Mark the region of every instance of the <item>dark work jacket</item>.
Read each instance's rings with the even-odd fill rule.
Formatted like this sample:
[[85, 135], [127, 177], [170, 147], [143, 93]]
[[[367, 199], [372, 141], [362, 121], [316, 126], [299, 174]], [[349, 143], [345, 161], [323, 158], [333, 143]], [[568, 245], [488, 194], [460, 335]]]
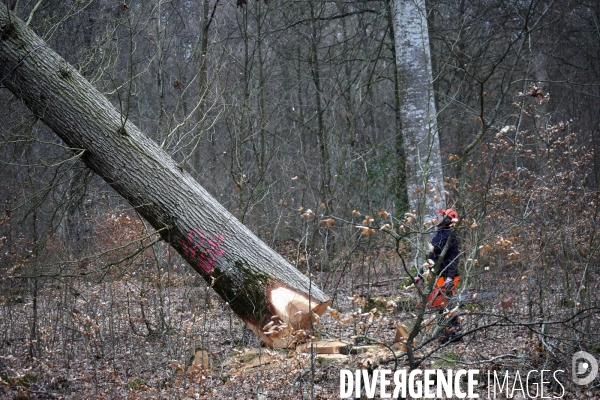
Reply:
[[[458, 233], [455, 232], [449, 247], [443, 259], [440, 263], [439, 268], [436, 272], [436, 274], [444, 278], [454, 278], [459, 275], [458, 264], [460, 254], [459, 249], [459, 242]], [[451, 230], [450, 228], [440, 228], [436, 233], [431, 242], [434, 251], [428, 254], [428, 259], [432, 259], [436, 264], [450, 236]]]

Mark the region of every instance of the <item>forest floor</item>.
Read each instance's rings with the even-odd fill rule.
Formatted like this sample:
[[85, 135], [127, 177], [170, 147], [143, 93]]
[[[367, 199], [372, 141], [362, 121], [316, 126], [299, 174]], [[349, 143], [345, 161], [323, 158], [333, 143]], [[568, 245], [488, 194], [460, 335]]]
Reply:
[[[220, 298], [188, 272], [161, 272], [155, 274], [153, 279], [132, 272], [119, 279], [96, 282], [77, 281], [76, 285], [47, 282], [39, 289], [34, 303], [30, 288], [5, 282], [0, 297], [0, 398], [14, 399], [340, 399], [340, 369], [406, 368], [406, 357], [395, 357], [401, 351], [392, 347], [398, 321], [410, 327], [415, 318], [416, 301], [414, 291], [400, 291], [392, 279], [380, 285], [347, 285], [336, 292], [335, 311], [326, 312], [322, 318], [319, 338], [341, 340], [352, 344], [354, 350], [347, 354], [325, 355], [312, 353], [304, 348], [289, 350], [263, 348]], [[437, 340], [432, 340], [418, 351], [430, 356], [420, 365], [420, 369], [477, 368], [485, 375], [486, 371], [548, 369], [553, 365], [548, 355], [540, 355], [539, 339], [520, 326], [494, 326], [477, 332], [458, 343], [441, 346]], [[599, 392], [590, 388], [575, 389], [570, 385], [562, 399], [600, 399]], [[476, 389], [481, 398], [489, 398], [485, 378]], [[502, 311], [497, 298], [488, 303]], [[560, 388], [555, 385], [549, 389], [558, 395]], [[518, 390], [514, 398], [524, 398]], [[34, 308], [37, 314], [33, 332]], [[565, 372], [564, 378], [570, 379], [570, 373]]]

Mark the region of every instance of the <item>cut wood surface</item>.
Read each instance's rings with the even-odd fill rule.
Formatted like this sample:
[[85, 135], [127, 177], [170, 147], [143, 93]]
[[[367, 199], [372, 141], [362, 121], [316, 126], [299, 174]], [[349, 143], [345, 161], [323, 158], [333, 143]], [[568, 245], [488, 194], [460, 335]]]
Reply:
[[212, 354], [206, 349], [201, 348], [197, 348], [194, 353], [194, 354], [191, 358], [191, 365], [195, 365], [200, 367], [205, 370], [211, 370], [211, 360]]
[[352, 345], [352, 343], [347, 341], [329, 340], [320, 340], [304, 344], [300, 350], [304, 352], [310, 352], [313, 348], [317, 354], [347, 354], [349, 349]]
[[[160, 234], [164, 240], [171, 244], [229, 305], [238, 316], [269, 345], [282, 346], [292, 345], [295, 341], [294, 330], [311, 330], [314, 315], [321, 315], [331, 300], [304, 275], [266, 245], [222, 206], [158, 145], [144, 134], [103, 95], [72, 66], [56, 53], [15, 15], [8, 13], [6, 7], [0, 7], [0, 77], [2, 84], [18, 97], [77, 154], [85, 164], [99, 175], [133, 206]], [[274, 324], [282, 328], [278, 330], [270, 329]]]

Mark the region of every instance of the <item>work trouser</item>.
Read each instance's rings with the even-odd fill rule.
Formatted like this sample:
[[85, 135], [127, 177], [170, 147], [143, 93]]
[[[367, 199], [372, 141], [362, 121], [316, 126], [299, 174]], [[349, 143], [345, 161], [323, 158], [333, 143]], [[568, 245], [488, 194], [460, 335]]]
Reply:
[[427, 307], [430, 308], [442, 308], [446, 307], [449, 303], [451, 297], [455, 296], [455, 291], [460, 281], [460, 276], [456, 276], [451, 287], [445, 285], [445, 277], [440, 277], [438, 278], [434, 287], [428, 298]]
[[456, 276], [451, 284], [445, 286], [445, 277], [440, 277], [438, 278], [432, 292], [429, 296], [427, 306], [431, 308], [439, 310], [440, 316], [438, 320], [438, 324], [443, 327], [439, 340], [441, 344], [458, 340], [461, 340], [460, 334], [461, 330], [460, 323], [456, 315], [453, 316], [448, 319], [443, 315], [445, 307], [447, 307], [451, 298], [455, 295], [455, 291], [460, 281], [460, 277]]

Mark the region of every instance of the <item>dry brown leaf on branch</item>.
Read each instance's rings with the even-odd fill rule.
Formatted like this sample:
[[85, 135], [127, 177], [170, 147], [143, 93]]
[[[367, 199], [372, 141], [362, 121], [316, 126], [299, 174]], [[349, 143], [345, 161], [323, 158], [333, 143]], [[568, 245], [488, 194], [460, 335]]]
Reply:
[[334, 219], [330, 218], [319, 221], [326, 224], [326, 226], [330, 227], [334, 225], [335, 221]]
[[328, 311], [331, 317], [335, 320], [340, 320], [341, 314], [338, 310], [332, 308], [328, 308]]
[[365, 226], [357, 225], [356, 227], [362, 230], [362, 235], [370, 235], [375, 233], [375, 230], [367, 226]]
[[437, 219], [433, 218], [424, 222], [423, 226], [433, 227], [431, 226], [436, 226], [438, 222]]
[[403, 341], [404, 342], [408, 341], [409, 335], [408, 329], [402, 322], [398, 322], [396, 325], [396, 333], [394, 341], [394, 343]]
[[409, 224], [416, 219], [416, 215], [412, 213], [405, 213], [405, 223], [408, 224]]
[[365, 217], [363, 221], [362, 220], [362, 225], [371, 225], [369, 224], [375, 220], [369, 216], [371, 215], [365, 215]]
[[366, 300], [362, 298], [359, 294], [354, 294], [354, 296], [350, 298], [350, 297], [347, 299], [352, 300], [352, 303], [358, 306], [363, 307], [366, 305]]
[[387, 211], [382, 209], [378, 212], [378, 216], [385, 219], [389, 217], [390, 215]]
[[307, 218], [314, 217], [315, 215], [315, 214], [311, 209], [307, 209], [301, 216], [303, 218]]
[[505, 239], [502, 237], [500, 237], [498, 243], [500, 245], [503, 247], [508, 247], [512, 242], [509, 240]]

